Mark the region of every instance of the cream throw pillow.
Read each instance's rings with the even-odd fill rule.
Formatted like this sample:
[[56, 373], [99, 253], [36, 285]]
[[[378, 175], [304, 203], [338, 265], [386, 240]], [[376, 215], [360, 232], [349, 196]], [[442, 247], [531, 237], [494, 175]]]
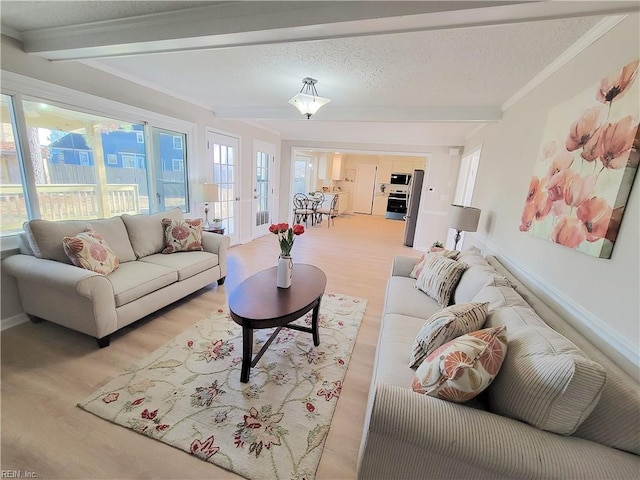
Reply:
[[184, 251], [203, 251], [202, 242], [202, 219], [187, 219], [177, 220], [166, 218], [162, 220], [165, 238], [165, 247], [162, 251], [163, 254], [167, 254]]
[[454, 250], [443, 249], [433, 252], [429, 251], [424, 253], [413, 268], [408, 277], [417, 279], [424, 267], [424, 265], [428, 257], [433, 256], [441, 256], [452, 259], [452, 260], [456, 260], [460, 254], [460, 251]]
[[475, 397], [489, 386], [498, 373], [506, 354], [507, 346], [505, 331], [506, 327], [502, 326], [472, 332], [461, 336], [441, 346], [429, 355], [417, 370], [412, 383], [413, 390], [420, 393], [458, 403], [465, 402]]
[[440, 306], [445, 307], [449, 305], [451, 297], [459, 281], [462, 274], [468, 265], [447, 258], [442, 256], [427, 255], [424, 263], [424, 267], [420, 273], [416, 282], [416, 288], [427, 294], [431, 298], [435, 300]]
[[425, 358], [437, 348], [455, 338], [467, 333], [481, 329], [487, 316], [489, 303], [467, 303], [450, 306], [432, 315], [423, 325], [414, 342], [409, 364], [411, 368], [420, 365]]
[[113, 251], [104, 240], [103, 237], [92, 229], [88, 229], [72, 237], [64, 237], [63, 242], [63, 247], [65, 252], [72, 263], [76, 266], [90, 270], [103, 275], [107, 275], [119, 267], [119, 260]]

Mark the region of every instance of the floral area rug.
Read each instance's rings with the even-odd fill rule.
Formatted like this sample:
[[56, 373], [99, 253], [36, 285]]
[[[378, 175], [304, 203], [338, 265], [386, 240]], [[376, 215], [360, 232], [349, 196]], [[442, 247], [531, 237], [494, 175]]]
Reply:
[[[173, 339], [77, 405], [98, 416], [170, 445], [250, 479], [314, 479], [317, 468], [367, 302], [363, 299], [330, 293], [323, 296], [320, 313], [320, 345], [314, 348], [311, 333], [283, 328], [251, 372], [248, 384], [239, 383], [242, 352], [242, 331], [230, 317], [227, 306], [222, 306], [210, 316]], [[254, 356], [258, 351], [274, 329], [254, 330]], [[293, 323], [311, 325], [310, 313]]]

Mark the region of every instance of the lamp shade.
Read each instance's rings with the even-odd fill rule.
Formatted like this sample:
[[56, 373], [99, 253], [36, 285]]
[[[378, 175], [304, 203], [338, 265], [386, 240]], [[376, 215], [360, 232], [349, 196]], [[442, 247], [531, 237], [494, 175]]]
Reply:
[[323, 106], [330, 102], [330, 99], [326, 98], [302, 93], [298, 93], [288, 102], [294, 106], [303, 114], [309, 117], [314, 114]]
[[449, 212], [449, 227], [458, 230], [458, 231], [473, 232], [477, 231], [481, 210], [473, 207], [468, 207], [457, 205], [451, 205]]
[[218, 186], [215, 184], [209, 183], [201, 184], [200, 189], [201, 201], [207, 203], [214, 202], [218, 202]]

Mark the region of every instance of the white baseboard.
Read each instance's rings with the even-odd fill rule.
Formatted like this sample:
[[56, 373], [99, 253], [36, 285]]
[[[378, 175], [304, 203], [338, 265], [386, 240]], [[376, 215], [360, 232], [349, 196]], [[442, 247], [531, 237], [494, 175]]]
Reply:
[[541, 277], [534, 273], [517, 261], [501, 252], [498, 247], [485, 239], [476, 238], [474, 243], [482, 247], [483, 254], [492, 254], [499, 258], [505, 265], [511, 271], [522, 280], [524, 284], [540, 291], [557, 305], [549, 305], [552, 309], [557, 306], [563, 312], [558, 312], [566, 321], [606, 354], [613, 357], [612, 353], [616, 353], [640, 369], [640, 357], [635, 346], [624, 338], [610, 331], [605, 321], [594, 314], [553, 286], [549, 284]]
[[29, 321], [29, 317], [24, 313], [20, 313], [20, 314], [5, 318], [0, 320], [0, 331], [2, 331], [20, 324]]

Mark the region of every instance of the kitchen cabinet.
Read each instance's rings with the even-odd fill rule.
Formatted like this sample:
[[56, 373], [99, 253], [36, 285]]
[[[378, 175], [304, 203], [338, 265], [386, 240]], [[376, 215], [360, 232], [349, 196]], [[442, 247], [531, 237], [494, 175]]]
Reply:
[[338, 199], [336, 205], [337, 216], [346, 213], [349, 203], [349, 192], [331, 192], [329, 193], [324, 193], [324, 202], [323, 204], [324, 208], [329, 208], [335, 195]]
[[327, 153], [321, 152], [318, 156], [318, 170], [317, 172], [318, 180], [322, 180], [331, 179], [331, 168]]
[[381, 195], [377, 194], [374, 196], [373, 207], [373, 215], [385, 216], [386, 212], [387, 204], [387, 195]]
[[343, 179], [342, 169], [342, 165], [343, 161], [342, 155], [334, 155], [333, 158], [331, 174], [331, 180], [339, 180]]
[[376, 181], [378, 183], [383, 183], [388, 184], [390, 181], [390, 177], [393, 172], [393, 162], [391, 159], [387, 159], [381, 158], [379, 163]]

